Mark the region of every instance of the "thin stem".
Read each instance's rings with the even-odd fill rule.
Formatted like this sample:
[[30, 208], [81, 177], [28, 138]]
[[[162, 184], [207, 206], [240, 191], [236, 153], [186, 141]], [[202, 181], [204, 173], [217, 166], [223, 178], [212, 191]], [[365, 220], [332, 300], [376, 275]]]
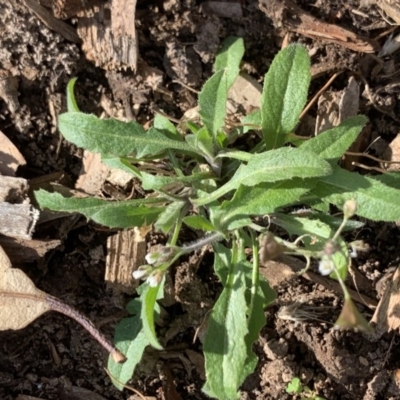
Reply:
[[195, 242], [181, 247], [182, 254], [187, 253], [200, 249], [204, 246], [211, 243], [221, 240], [224, 236], [220, 232], [216, 232], [209, 235], [207, 235], [201, 238], [197, 241]]
[[64, 303], [57, 298], [49, 295], [47, 295], [43, 300], [48, 302], [52, 310], [59, 312], [73, 319], [77, 322], [95, 339], [108, 351], [113, 359], [117, 363], [122, 363], [126, 361], [126, 357], [100, 332], [88, 318], [70, 306]]
[[336, 241], [336, 240], [342, 231], [344, 229], [346, 224], [348, 220], [348, 218], [344, 217], [342, 222], [341, 224], [335, 233], [332, 239], [330, 240], [335, 241]]
[[254, 306], [259, 284], [259, 245], [258, 240], [255, 236], [254, 232], [250, 229], [251, 240], [252, 238], [253, 261], [252, 278], [251, 295], [251, 299], [249, 309], [249, 313], [250, 317], [253, 314]]

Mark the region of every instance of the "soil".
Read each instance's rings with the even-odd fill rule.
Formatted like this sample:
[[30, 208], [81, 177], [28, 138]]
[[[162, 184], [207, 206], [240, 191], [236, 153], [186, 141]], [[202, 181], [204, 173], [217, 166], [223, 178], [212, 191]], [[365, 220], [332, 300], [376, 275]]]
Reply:
[[[262, 0], [238, 0], [244, 16], [217, 16], [208, 2], [192, 0], [137, 0], [136, 20], [140, 59], [157, 72], [165, 91], [132, 89], [133, 82], [140, 82], [141, 72], [107, 72], [88, 61], [79, 45], [70, 42], [48, 28], [19, 1], [0, 0], [0, 68], [19, 76], [18, 105], [11, 106], [0, 99], [0, 129], [16, 145], [27, 161], [27, 165], [19, 170], [19, 176], [32, 179], [56, 172], [64, 173], [63, 183], [72, 187], [79, 175], [83, 152], [62, 139], [56, 127], [54, 115], [65, 110], [65, 90], [69, 79], [77, 76], [77, 101], [83, 111], [100, 115], [107, 102], [117, 115], [126, 112], [126, 91], [133, 97], [135, 118], [144, 123], [152, 119], [156, 108], [176, 119], [196, 104], [196, 95], [185, 87], [199, 90], [212, 71], [212, 64], [220, 42], [229, 35], [243, 36], [246, 48], [242, 69], [260, 82], [284, 40], [305, 44], [312, 58], [312, 65], [324, 63], [333, 67], [312, 80], [310, 99], [326, 82], [339, 66], [344, 71], [329, 88], [334, 91], [344, 90], [351, 75], [362, 83], [359, 112], [369, 117], [369, 135], [367, 143], [376, 156], [399, 132], [398, 79], [399, 53], [384, 58], [382, 68], [391, 68], [389, 74], [376, 69], [376, 55], [358, 52], [343, 45], [292, 32], [285, 38], [287, 31], [277, 15], [276, 20], [262, 12]], [[285, 392], [288, 382], [296, 376], [314, 392], [327, 399], [400, 399], [400, 350], [397, 332], [386, 333], [375, 341], [359, 332], [333, 330], [332, 325], [340, 312], [343, 297], [301, 277], [278, 286], [278, 303], [266, 309], [267, 323], [254, 347], [260, 360], [255, 372], [247, 378], [241, 389], [243, 399], [291, 399], [296, 397]], [[107, 354], [82, 328], [61, 314], [47, 313], [21, 331], [0, 331], [0, 400], [37, 398], [44, 399], [138, 399], [128, 390], [121, 392], [115, 389], [105, 371]], [[201, 257], [192, 256], [175, 266], [169, 278], [172, 297], [164, 304], [165, 314], [159, 332], [166, 350], [160, 354], [150, 351], [130, 384], [145, 396], [167, 400], [208, 398], [200, 391], [205, 379], [200, 340], [192, 340], [220, 290], [218, 283], [208, 280], [213, 255], [207, 250]], [[61, 239], [62, 246], [49, 252], [38, 262], [19, 265], [41, 290], [58, 297], [87, 315], [110, 339], [130, 297], [108, 291], [104, 281], [106, 240], [113, 232], [76, 216], [37, 226], [35, 239]], [[369, 296], [379, 299], [377, 283], [400, 258], [399, 229], [396, 224], [368, 223], [355, 234], [369, 244], [371, 250], [355, 260], [354, 267], [368, 279], [370, 286]], [[313, 2], [295, 0], [297, 5], [315, 17], [369, 38], [375, 38], [391, 26], [381, 18], [380, 10], [369, 2], [363, 9], [358, 1], [317, 0]], [[329, 308], [318, 320], [291, 320], [278, 318], [279, 306], [299, 300]], [[166, 239], [153, 232], [147, 235], [148, 244], [153, 245]], [[360, 304], [358, 309], [368, 317], [374, 312]], [[307, 114], [312, 121], [318, 109], [314, 105]], [[366, 82], [375, 99], [373, 105], [367, 93]], [[66, 21], [75, 27], [76, 17]], [[383, 45], [386, 36], [378, 42]]]

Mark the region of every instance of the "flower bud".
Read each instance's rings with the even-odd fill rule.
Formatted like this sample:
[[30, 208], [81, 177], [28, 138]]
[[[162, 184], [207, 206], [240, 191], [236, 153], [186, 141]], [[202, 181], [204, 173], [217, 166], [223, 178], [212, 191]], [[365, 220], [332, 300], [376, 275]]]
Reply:
[[144, 266], [140, 266], [137, 270], [133, 271], [132, 275], [134, 279], [143, 279], [143, 278], [148, 276], [151, 270], [152, 269], [147, 266], [146, 265]]
[[357, 209], [357, 202], [353, 199], [349, 199], [351, 200], [348, 200], [344, 203], [343, 208], [344, 217], [345, 219], [349, 219], [353, 217], [356, 213]]
[[277, 242], [274, 235], [270, 232], [267, 232], [265, 236], [262, 239], [262, 244], [259, 251], [260, 260], [261, 264], [265, 264], [266, 262], [275, 258], [281, 254], [286, 250], [285, 246]]
[[334, 270], [334, 262], [330, 259], [326, 258], [320, 260], [318, 269], [321, 275], [323, 275], [323, 276], [331, 274]]

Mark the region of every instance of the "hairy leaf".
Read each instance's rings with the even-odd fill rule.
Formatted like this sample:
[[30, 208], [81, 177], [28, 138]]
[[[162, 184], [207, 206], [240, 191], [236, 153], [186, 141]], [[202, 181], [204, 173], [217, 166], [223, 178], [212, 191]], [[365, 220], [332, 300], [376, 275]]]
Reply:
[[357, 215], [376, 221], [396, 221], [400, 219], [400, 190], [386, 185], [379, 180], [374, 178], [347, 171], [338, 167], [333, 170], [333, 174], [327, 177], [322, 178], [321, 181], [310, 192], [327, 202], [333, 204], [341, 209], [346, 200], [354, 199], [357, 204]]
[[239, 398], [238, 388], [241, 384], [243, 380], [243, 366], [247, 358], [247, 348], [245, 338], [248, 332], [246, 316], [247, 306], [245, 298], [246, 287], [245, 286], [244, 276], [240, 263], [235, 263], [231, 268], [226, 285], [213, 308], [208, 321], [208, 327], [204, 342], [205, 364], [207, 381], [202, 390], [210, 396], [216, 397], [220, 400], [233, 400]]
[[264, 86], [261, 101], [261, 123], [264, 141], [268, 150], [281, 147], [285, 143], [287, 134], [292, 132], [299, 120], [299, 117], [305, 105], [310, 81], [310, 60], [305, 48], [299, 45], [294, 44], [287, 47], [278, 53], [274, 59], [264, 79]]
[[303, 143], [300, 147], [301, 149], [311, 151], [317, 154], [324, 159], [333, 160], [338, 160], [356, 139], [367, 121], [366, 117], [362, 116], [355, 116], [346, 120], [336, 127], [323, 132], [315, 137]]
[[155, 224], [155, 229], [161, 231], [166, 234], [170, 232], [175, 225], [177, 221], [178, 221], [182, 211], [182, 208], [185, 206], [186, 202], [182, 201], [174, 201], [168, 205], [160, 215], [157, 220]]
[[67, 108], [69, 112], [78, 112], [80, 111], [75, 98], [74, 93], [74, 87], [77, 80], [77, 78], [72, 78], [69, 82], [67, 86]]
[[159, 299], [159, 291], [162, 292], [165, 279], [161, 279], [163, 280], [156, 287], [152, 287], [145, 283], [143, 285], [143, 290], [141, 294], [142, 307], [141, 312], [141, 318], [143, 326], [143, 331], [150, 345], [157, 349], [162, 350], [163, 348], [160, 344], [157, 338], [155, 330], [154, 319], [155, 310], [156, 304], [156, 300]]
[[239, 73], [239, 64], [244, 52], [243, 40], [240, 38], [229, 38], [223, 46], [221, 51], [217, 57], [215, 66], [216, 72], [204, 85], [199, 95], [199, 113], [205, 126], [212, 136], [216, 138], [218, 132], [224, 125], [224, 120], [226, 113], [226, 105], [228, 92], [234, 81]]
[[221, 209], [225, 211], [223, 221], [227, 222], [239, 216], [262, 215], [273, 213], [278, 209], [296, 203], [300, 197], [309, 191], [317, 182], [312, 178], [308, 179], [294, 178], [292, 180], [270, 183], [270, 182], [258, 184], [250, 190], [245, 185], [240, 185], [232, 200], [223, 202]]
[[35, 197], [40, 207], [62, 212], [79, 213], [100, 224], [110, 227], [116, 227], [127, 228], [135, 226], [149, 225], [156, 220], [159, 215], [164, 209], [163, 207], [147, 207], [146, 204], [159, 203], [163, 200], [157, 199], [143, 199], [124, 201], [109, 201], [96, 198], [66, 198], [58, 193], [50, 193], [43, 190], [35, 191]]
[[66, 139], [78, 146], [96, 153], [118, 156], [122, 157], [132, 155], [138, 158], [142, 158], [148, 155], [154, 155], [163, 152], [168, 149], [172, 149], [190, 152], [193, 150], [188, 144], [179, 140], [172, 140], [154, 128], [150, 128], [147, 133], [141, 125], [133, 121], [126, 123], [113, 119], [102, 120], [93, 115], [74, 112], [60, 114], [58, 128]]
[[192, 216], [188, 216], [183, 219], [183, 221], [185, 224], [193, 229], [202, 230], [207, 232], [208, 231], [216, 231], [216, 229], [210, 221], [204, 217], [200, 215], [196, 215]]
[[294, 148], [285, 147], [283, 148], [253, 155], [247, 165], [241, 165], [234, 175], [231, 180], [205, 198], [200, 199], [193, 201], [198, 205], [202, 205], [207, 204], [217, 199], [232, 190], [237, 189], [240, 185], [249, 186], [254, 186], [263, 182], [276, 182], [297, 177], [302, 178], [314, 177], [327, 175], [331, 173], [331, 167], [328, 162], [320, 158], [314, 153]]
[[117, 379], [121, 384], [113, 380], [114, 385], [120, 390], [123, 390], [124, 386], [122, 384], [124, 384], [130, 380], [136, 367], [139, 363], [141, 359], [145, 349], [150, 343], [145, 333], [144, 334], [142, 323], [140, 319], [140, 314], [132, 317], [122, 319], [115, 328], [114, 342], [119, 350], [127, 356], [127, 361], [123, 364], [115, 362], [112, 357], [109, 357], [108, 362], [108, 369], [111, 375]]

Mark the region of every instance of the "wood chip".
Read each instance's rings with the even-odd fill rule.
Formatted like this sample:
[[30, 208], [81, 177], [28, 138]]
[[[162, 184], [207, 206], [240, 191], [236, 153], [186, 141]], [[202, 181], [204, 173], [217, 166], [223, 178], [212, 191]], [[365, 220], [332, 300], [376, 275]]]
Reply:
[[103, 4], [99, 6], [95, 6], [90, 9], [79, 14], [79, 19], [77, 32], [83, 43], [82, 48], [86, 55], [87, 59], [95, 63], [95, 65], [107, 70], [112, 70], [130, 67], [134, 72], [137, 66], [138, 50], [138, 46], [135, 29], [135, 18], [136, 0], [112, 0], [111, 8], [108, 4]]
[[84, 9], [100, 4], [102, 0], [40, 0], [40, 4], [45, 7], [50, 9], [53, 15], [58, 19], [68, 19], [76, 15]]
[[[6, 103], [11, 113], [15, 113], [20, 107], [18, 99], [18, 80], [17, 76], [15, 76], [9, 71], [4, 69], [0, 69], [0, 96]], [[0, 146], [1, 150], [3, 148]]]
[[140, 266], [146, 264], [145, 258], [147, 246], [146, 241], [138, 229], [134, 228], [135, 229], [121, 231], [107, 239], [107, 253], [105, 279], [109, 287], [117, 293], [123, 292], [129, 294], [134, 294], [140, 282], [133, 278], [132, 273]]
[[23, 1], [30, 11], [34, 13], [48, 28], [58, 33], [68, 40], [74, 43], [80, 43], [80, 40], [74, 28], [66, 23], [56, 18], [46, 9], [39, 4], [34, 0], [23, 0]]
[[317, 40], [317, 39], [336, 44], [358, 52], [373, 53], [379, 50], [379, 44], [371, 39], [356, 34], [335, 24], [330, 24], [316, 18], [303, 10], [290, 0], [259, 0], [260, 9], [272, 20], [274, 25], [278, 28], [284, 28], [310, 38]]
[[[26, 161], [15, 145], [12, 143], [4, 133], [0, 131], [0, 175], [15, 176], [17, 169], [21, 166], [26, 165]], [[2, 184], [0, 184], [0, 194], [2, 191]]]
[[14, 204], [3, 202], [0, 205], [0, 234], [12, 237], [24, 239], [31, 239], [35, 227], [39, 216], [39, 211], [29, 204]]
[[390, 0], [370, 0], [370, 4], [375, 4], [383, 11], [387, 18], [388, 18], [392, 19], [395, 23], [396, 24], [400, 25], [400, 5], [398, 1]]

